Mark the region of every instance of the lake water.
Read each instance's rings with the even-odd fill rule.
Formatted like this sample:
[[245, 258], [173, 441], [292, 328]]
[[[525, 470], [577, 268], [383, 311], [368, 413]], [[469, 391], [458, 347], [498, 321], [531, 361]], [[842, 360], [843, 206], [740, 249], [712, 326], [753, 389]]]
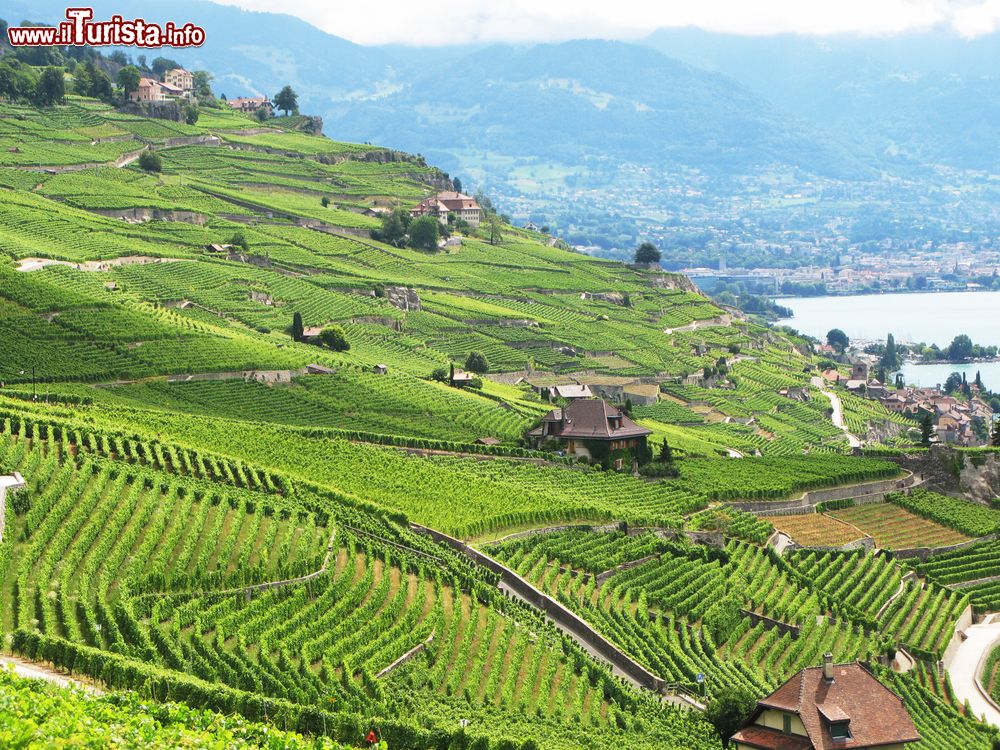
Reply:
[[[1000, 292], [949, 292], [821, 297], [778, 299], [778, 303], [791, 309], [795, 316], [779, 321], [823, 341], [831, 328], [841, 328], [852, 339], [884, 339], [891, 331], [898, 342], [914, 342], [935, 343], [944, 348], [958, 335], [965, 332], [976, 344], [1000, 346]], [[923, 365], [907, 364], [903, 370], [907, 383], [931, 386], [944, 382], [950, 372], [965, 372], [971, 382], [979, 369], [985, 385], [992, 390], [1000, 390], [1000, 362], [963, 365]]]
[[964, 333], [969, 335], [976, 344], [1000, 346], [1000, 291], [894, 294], [777, 299], [778, 303], [793, 310], [794, 317], [780, 321], [804, 333], [825, 341], [826, 333], [833, 328], [841, 328], [852, 339], [884, 339], [891, 331], [898, 342], [906, 341], [936, 343], [943, 348], [957, 335]]

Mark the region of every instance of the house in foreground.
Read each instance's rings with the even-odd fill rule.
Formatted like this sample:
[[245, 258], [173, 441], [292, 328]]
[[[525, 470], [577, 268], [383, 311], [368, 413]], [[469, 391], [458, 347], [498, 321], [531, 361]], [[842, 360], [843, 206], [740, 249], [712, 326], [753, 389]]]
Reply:
[[825, 654], [823, 666], [803, 669], [771, 694], [760, 701], [747, 723], [731, 739], [731, 746], [739, 750], [858, 750], [869, 748], [884, 750], [902, 750], [910, 743], [918, 742], [920, 737], [900, 697], [886, 687], [860, 663], [834, 664], [831, 654]]
[[551, 410], [543, 419], [540, 425], [527, 433], [528, 441], [539, 447], [550, 441], [559, 441], [568, 455], [596, 462], [606, 462], [608, 466], [619, 470], [625, 468], [626, 458], [630, 467], [633, 459], [641, 460], [648, 450], [647, 439], [652, 431], [638, 425], [618, 409], [601, 399], [582, 399], [571, 400], [565, 407]]

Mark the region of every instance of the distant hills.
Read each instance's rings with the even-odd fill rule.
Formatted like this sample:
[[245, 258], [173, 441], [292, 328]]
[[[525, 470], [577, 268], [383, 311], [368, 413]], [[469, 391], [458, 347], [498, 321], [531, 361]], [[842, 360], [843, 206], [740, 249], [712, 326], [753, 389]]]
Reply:
[[957, 168], [996, 171], [1000, 164], [1000, 34], [967, 40], [945, 30], [888, 37], [809, 37], [789, 35], [754, 37], [708, 33], [693, 29], [660, 30], [643, 41], [651, 47], [700, 68], [726, 74], [785, 111], [852, 142], [857, 149], [873, 151], [897, 163], [943, 163]]
[[[245, 11], [200, 0], [178, 0], [154, 13], [147, 2], [101, 0], [95, 9], [98, 19], [114, 13], [195, 21], [206, 27], [209, 43], [198, 50], [145, 51], [149, 59], [163, 53], [189, 67], [213, 71], [215, 91], [228, 95], [273, 94], [288, 82], [297, 90], [302, 111], [323, 116], [326, 134], [339, 139], [382, 144], [420, 154], [474, 188], [486, 186], [515, 214], [547, 222], [579, 243], [627, 248], [668, 221], [693, 222], [715, 238], [718, 217], [736, 192], [754, 211], [838, 183], [826, 196], [847, 195], [860, 209], [843, 204], [811, 222], [839, 221], [838, 211], [860, 211], [885, 199], [904, 180], [922, 217], [928, 204], [946, 230], [965, 230], [983, 210], [972, 207], [957, 216], [944, 202], [952, 191], [940, 167], [1000, 173], [999, 35], [968, 42], [944, 31], [885, 38], [775, 36], [741, 37], [684, 29], [658, 31], [637, 44], [587, 39], [556, 44], [469, 46], [440, 48], [364, 47], [322, 31], [292, 16]], [[62, 3], [0, 1], [0, 17], [55, 21], [63, 16]], [[652, 194], [658, 175], [669, 176], [670, 186], [646, 204], [623, 211], [622, 195]], [[753, 242], [762, 236], [756, 229], [734, 229], [712, 242]], [[752, 220], [775, 227], [765, 241], [781, 243], [784, 225], [764, 216]], [[581, 225], [573, 221], [585, 212], [568, 198], [594, 209]], [[858, 191], [843, 182], [866, 185]]]

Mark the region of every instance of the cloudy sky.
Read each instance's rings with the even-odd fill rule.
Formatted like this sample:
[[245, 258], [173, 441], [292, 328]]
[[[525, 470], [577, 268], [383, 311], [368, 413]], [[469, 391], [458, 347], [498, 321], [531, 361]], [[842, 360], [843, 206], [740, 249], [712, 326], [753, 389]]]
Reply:
[[994, 31], [1000, 26], [1000, 0], [614, 0], [380, 0], [377, 5], [350, 0], [216, 0], [248, 9], [292, 13], [327, 31], [362, 44], [401, 43], [419, 45], [438, 45], [501, 41], [554, 41], [584, 37], [635, 39], [663, 26], [695, 26], [709, 30], [747, 34], [790, 32], [809, 34], [858, 33], [869, 35], [890, 34], [936, 26], [949, 27], [969, 38]]

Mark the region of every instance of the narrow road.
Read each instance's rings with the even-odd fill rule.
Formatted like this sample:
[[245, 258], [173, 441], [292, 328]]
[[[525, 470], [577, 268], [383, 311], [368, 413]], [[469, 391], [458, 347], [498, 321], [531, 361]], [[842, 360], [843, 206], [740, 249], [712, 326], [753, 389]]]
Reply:
[[75, 686], [95, 694], [100, 694], [104, 691], [92, 684], [67, 675], [42, 664], [35, 663], [16, 656], [2, 655], [0, 659], [0, 668], [4, 668], [8, 665], [12, 665], [15, 672], [19, 677], [44, 680], [64, 687]]
[[834, 425], [845, 433], [852, 448], [861, 447], [861, 440], [856, 436], [849, 432], [843, 416], [843, 411], [842, 404], [838, 396], [832, 391], [825, 389], [823, 381], [821, 377], [815, 376], [811, 380], [812, 385], [827, 397], [831, 403], [832, 409], [832, 421]]
[[973, 714], [996, 727], [1000, 727], [1000, 710], [994, 702], [987, 698], [977, 684], [978, 674], [990, 652], [1000, 641], [1000, 615], [991, 615], [984, 623], [971, 626], [966, 630], [967, 639], [961, 643], [947, 668], [956, 698], [960, 704], [967, 700]]

